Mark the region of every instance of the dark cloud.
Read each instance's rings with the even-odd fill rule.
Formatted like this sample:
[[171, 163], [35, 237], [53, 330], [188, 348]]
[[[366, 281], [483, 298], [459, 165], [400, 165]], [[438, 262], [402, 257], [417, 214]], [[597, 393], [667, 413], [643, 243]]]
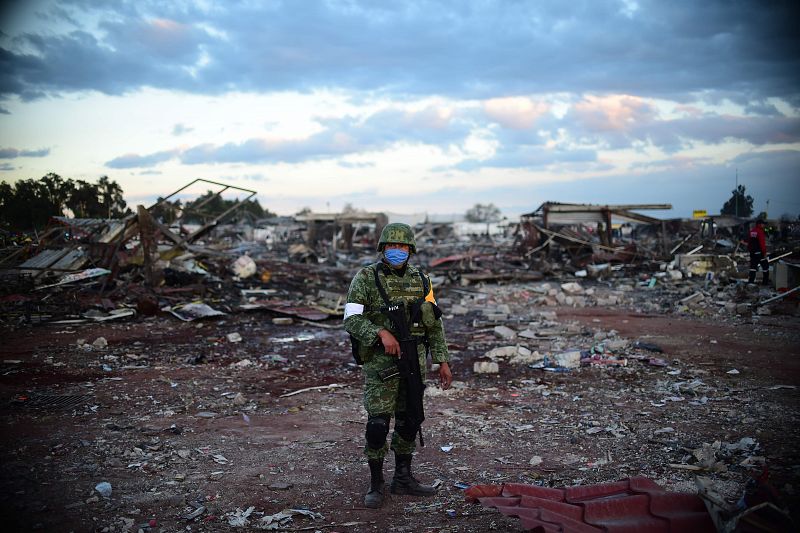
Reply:
[[[687, 99], [689, 93], [724, 91], [743, 103], [776, 95], [800, 105], [800, 36], [796, 29], [798, 5], [794, 0], [748, 1], [640, 0], [634, 10], [615, 0], [549, 0], [536, 2], [419, 0], [407, 2], [334, 1], [328, 2], [229, 2], [222, 8], [201, 3], [109, 0], [100, 3], [56, 0], [35, 5], [50, 22], [37, 31], [22, 33], [10, 28], [0, 51], [0, 93], [32, 96], [48, 92], [92, 89], [114, 95], [147, 86], [211, 94], [230, 91], [308, 90], [319, 87], [477, 98], [502, 94], [565, 92], [621, 93]], [[50, 28], [71, 23], [75, 31], [56, 34]]]
[[9, 163], [0, 163], [0, 171], [11, 171], [16, 169], [16, 167], [15, 167]]
[[673, 119], [664, 119], [649, 110], [642, 112], [634, 107], [628, 109], [623, 105], [610, 106], [601, 104], [586, 106], [578, 103], [555, 126], [562, 129], [579, 142], [614, 149], [628, 148], [637, 143], [648, 143], [671, 153], [691, 146], [696, 142], [716, 144], [729, 140], [741, 140], [755, 145], [797, 143], [800, 139], [800, 118], [795, 117], [754, 115], [738, 116], [709, 113]]
[[46, 149], [32, 150], [24, 150], [20, 151], [20, 157], [47, 157], [50, 153], [50, 149], [44, 148]]
[[[560, 119], [546, 112], [527, 129], [507, 128], [491, 122], [492, 139], [498, 143], [494, 155], [487, 159], [467, 159], [454, 168], [468, 171], [480, 168], [512, 168], [543, 169], [556, 164], [569, 165], [570, 171], [602, 170], [610, 166], [598, 162], [597, 149], [628, 149], [639, 144], [655, 146], [671, 154], [699, 143], [716, 144], [732, 140], [743, 141], [758, 146], [800, 142], [800, 118], [781, 116], [731, 116], [709, 113], [684, 118], [664, 119], [658, 117], [651, 105], [637, 100], [631, 103], [610, 102], [578, 103]], [[462, 145], [477, 124], [476, 117], [485, 120], [485, 116], [473, 113], [460, 114], [433, 107], [410, 113], [397, 109], [383, 110], [363, 118], [347, 117], [320, 121], [326, 129], [305, 139], [283, 139], [253, 138], [244, 141], [221, 144], [206, 143], [186, 148], [176, 148], [143, 155], [134, 153], [125, 154], [105, 163], [111, 168], [151, 167], [175, 158], [188, 165], [237, 163], [254, 164], [293, 163], [387, 150], [397, 144], [423, 144], [435, 146]], [[7, 148], [0, 156], [6, 158], [24, 154]], [[688, 164], [687, 158], [674, 158], [670, 161]], [[45, 151], [24, 153], [26, 155], [46, 155]], [[560, 136], [565, 138], [553, 143]]]
[[603, 204], [670, 203], [674, 209], [667, 211], [650, 211], [645, 213], [662, 218], [691, 216], [693, 209], [705, 209], [710, 213], [718, 213], [734, 188], [736, 172], [738, 167], [738, 183], [745, 185], [747, 193], [753, 196], [756, 213], [765, 210], [769, 200], [769, 215], [777, 217], [786, 212], [796, 217], [800, 211], [800, 186], [796, 177], [800, 162], [800, 152], [781, 150], [752, 153], [722, 164], [696, 160], [692, 166], [674, 166], [664, 163], [661, 168], [643, 175], [635, 174], [580, 178], [569, 181], [549, 182], [499, 186], [492, 185], [476, 189], [467, 189], [463, 187], [445, 188], [425, 195], [425, 200], [433, 206], [448, 201], [469, 205], [485, 202], [487, 197], [500, 207], [504, 215], [531, 212], [543, 202], [550, 201]]
[[669, 137], [674, 136], [716, 144], [729, 139], [742, 140], [755, 145], [797, 143], [800, 139], [800, 119], [792, 117], [743, 117], [718, 115], [705, 117], [698, 119], [682, 119], [662, 122], [652, 125], [637, 132], [637, 136], [642, 137], [648, 135]]
[[115, 158], [105, 163], [106, 167], [118, 169], [122, 169], [144, 167], [150, 167], [169, 160], [175, 157], [177, 152], [174, 150], [167, 150], [145, 155], [133, 154], [126, 154]]
[[445, 109], [430, 107], [412, 112], [395, 109], [380, 111], [364, 118], [348, 117], [319, 121], [327, 129], [304, 139], [282, 139], [252, 138], [244, 141], [221, 144], [206, 143], [186, 148], [169, 150], [143, 155], [132, 153], [119, 156], [106, 163], [106, 167], [117, 168], [150, 167], [177, 157], [182, 164], [263, 163], [296, 163], [311, 160], [328, 159], [350, 154], [384, 150], [396, 143], [419, 144], [444, 144], [463, 141], [470, 132], [470, 126]]
[[631, 165], [632, 170], [644, 169], [669, 170], [675, 170], [690, 169], [711, 163], [711, 158], [705, 157], [697, 157], [676, 156], [665, 159], [655, 160], [644, 162], [638, 162]]
[[48, 156], [50, 152], [50, 149], [28, 150], [20, 150], [16, 148], [0, 148], [0, 159], [13, 159], [19, 157], [30, 157], [39, 158]]

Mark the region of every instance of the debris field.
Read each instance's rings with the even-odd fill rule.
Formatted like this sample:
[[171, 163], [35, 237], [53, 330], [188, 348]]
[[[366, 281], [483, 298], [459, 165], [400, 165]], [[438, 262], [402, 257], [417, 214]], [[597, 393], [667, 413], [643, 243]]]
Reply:
[[[348, 532], [397, 531], [420, 532], [526, 531], [523, 521], [466, 495], [471, 487], [497, 487], [495, 497], [513, 484], [550, 489], [619, 482], [677, 493], [697, 494], [700, 486], [716, 495], [717, 528], [752, 506], [753, 486], [760, 491], [780, 532], [800, 516], [800, 312], [791, 286], [781, 289], [744, 283], [746, 256], [717, 235], [710, 241], [696, 232], [641, 234], [634, 256], [630, 244], [614, 248], [610, 232], [602, 238], [575, 227], [542, 231], [543, 248], [516, 248], [528, 237], [436, 236], [441, 229], [427, 224], [420, 232], [420, 264], [430, 272], [444, 320], [455, 384], [445, 392], [430, 379], [425, 394], [425, 448], [417, 448], [414, 476], [439, 488], [432, 498], [390, 495], [380, 511], [362, 507], [370, 476], [363, 452], [366, 414], [362, 406], [362, 378], [340, 318], [349, 281], [359, 266], [376, 259], [374, 243], [349, 240], [373, 214], [350, 218], [347, 243], [325, 242], [325, 218], [311, 216], [316, 242], [297, 243], [288, 233], [268, 246], [241, 238], [186, 239], [159, 223], [140, 233], [149, 218], [141, 209], [137, 219], [105, 226], [107, 247], [98, 246], [104, 260], [79, 261], [81, 247], [69, 244], [71, 267], [28, 283], [24, 269], [35, 270], [35, 255], [20, 254], [16, 274], [2, 294], [0, 381], [3, 461], [0, 467], [0, 506], [5, 530], [133, 532], [258, 530]], [[797, 242], [786, 243], [786, 269], [796, 271]], [[675, 254], [678, 247], [692, 251], [703, 245], [715, 252]], [[645, 524], [650, 516], [627, 516]]]

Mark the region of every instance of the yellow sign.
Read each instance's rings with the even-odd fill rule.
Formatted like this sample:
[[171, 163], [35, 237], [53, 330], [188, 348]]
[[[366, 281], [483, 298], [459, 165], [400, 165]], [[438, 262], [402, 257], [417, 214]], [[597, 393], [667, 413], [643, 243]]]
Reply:
[[707, 217], [707, 211], [705, 210], [694, 210], [693, 213], [693, 218], [696, 219], [702, 219]]

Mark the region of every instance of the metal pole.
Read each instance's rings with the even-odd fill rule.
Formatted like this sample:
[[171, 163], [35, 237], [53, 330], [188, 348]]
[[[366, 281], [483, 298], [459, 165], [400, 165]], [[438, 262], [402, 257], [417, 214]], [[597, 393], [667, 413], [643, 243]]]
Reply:
[[799, 290], [800, 290], [800, 286], [799, 286], [792, 289], [777, 296], [770, 298], [755, 305], [756, 307], [764, 305], [783, 298]]

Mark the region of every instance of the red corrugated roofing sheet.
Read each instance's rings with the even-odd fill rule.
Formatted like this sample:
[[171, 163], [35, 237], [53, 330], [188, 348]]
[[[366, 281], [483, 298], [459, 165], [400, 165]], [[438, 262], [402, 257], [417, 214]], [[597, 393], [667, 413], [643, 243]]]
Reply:
[[716, 531], [702, 499], [695, 494], [667, 492], [649, 478], [637, 477], [616, 482], [556, 489], [515, 483], [499, 485], [476, 485], [466, 490], [467, 501], [478, 502], [487, 507], [497, 508], [502, 514], [519, 517], [522, 524], [526, 529], [539, 532], [612, 533], [634, 533], [644, 531], [649, 533], [670, 532], [700, 533]]

